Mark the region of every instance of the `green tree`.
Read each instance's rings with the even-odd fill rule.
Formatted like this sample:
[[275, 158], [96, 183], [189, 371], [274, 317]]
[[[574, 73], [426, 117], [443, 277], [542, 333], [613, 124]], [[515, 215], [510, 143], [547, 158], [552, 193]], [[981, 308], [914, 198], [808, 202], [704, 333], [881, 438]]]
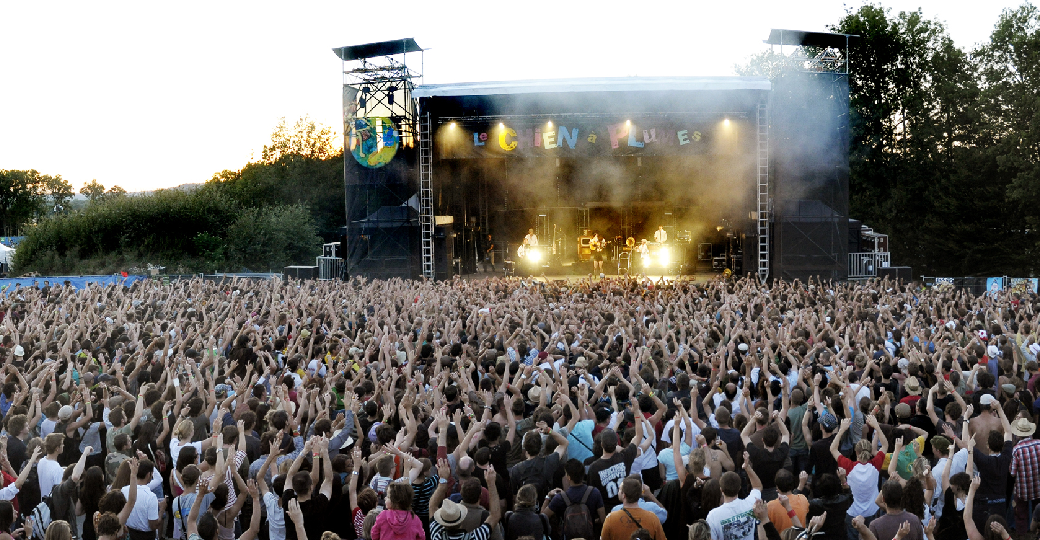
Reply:
[[985, 82], [982, 92], [980, 112], [990, 157], [996, 162], [983, 181], [994, 189], [1006, 188], [1008, 201], [1020, 218], [1015, 221], [1016, 252], [1027, 261], [1028, 270], [1038, 272], [1036, 257], [1040, 242], [1035, 232], [1040, 225], [1040, 210], [1036, 203], [1040, 194], [1040, 103], [1036, 92], [1040, 85], [1040, 9], [1028, 2], [1015, 9], [1006, 9], [999, 18], [988, 42], [978, 50], [977, 56], [981, 67], [981, 77]]
[[305, 115], [289, 128], [283, 116], [280, 120], [271, 136], [271, 143], [263, 148], [261, 161], [270, 164], [276, 162], [281, 158], [290, 156], [308, 159], [326, 159], [336, 154], [338, 150], [332, 129], [316, 122]]
[[24, 226], [33, 219], [41, 212], [45, 199], [44, 190], [47, 177], [34, 170], [0, 170], [0, 232], [6, 236], [16, 235], [20, 234]]
[[100, 184], [95, 178], [89, 183], [85, 184], [80, 190], [80, 194], [85, 196], [92, 202], [100, 200], [105, 195], [105, 189], [104, 185]]
[[127, 193], [125, 189], [117, 185], [115, 185], [108, 189], [105, 193], [105, 197], [108, 198], [123, 196]]
[[58, 175], [53, 177], [49, 176], [44, 177], [45, 192], [49, 200], [50, 208], [44, 210], [44, 214], [53, 213], [59, 214], [66, 213], [70, 210], [70, 204], [75, 195], [75, 192], [70, 183]]

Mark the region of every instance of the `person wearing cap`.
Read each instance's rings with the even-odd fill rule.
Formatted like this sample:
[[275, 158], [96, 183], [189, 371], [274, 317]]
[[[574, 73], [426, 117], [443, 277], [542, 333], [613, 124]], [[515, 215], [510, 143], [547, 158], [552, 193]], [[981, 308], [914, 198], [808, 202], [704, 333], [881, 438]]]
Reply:
[[1000, 433], [1003, 431], [1003, 425], [998, 415], [993, 411], [1001, 411], [1000, 404], [992, 394], [988, 393], [983, 393], [979, 398], [979, 413], [976, 417], [969, 419], [969, 434], [975, 438], [977, 443], [980, 447], [984, 447], [989, 438], [989, 433], [994, 431]]
[[497, 474], [492, 466], [483, 472], [489, 494], [489, 513], [484, 523], [472, 531], [467, 533], [461, 528], [468, 513], [468, 508], [447, 498], [449, 478], [451, 478], [451, 468], [446, 459], [440, 459], [437, 464], [439, 479], [439, 483], [429, 502], [429, 512], [434, 516], [430, 524], [430, 533], [429, 540], [487, 540], [501, 519], [500, 496], [497, 489]]
[[[807, 470], [814, 478], [818, 478], [825, 474], [837, 474], [837, 463], [830, 451], [831, 444], [835, 437], [835, 432], [839, 426], [838, 421], [834, 415], [825, 411], [820, 416], [819, 424], [823, 437], [813, 442], [810, 448]], [[806, 440], [813, 440], [809, 431], [807, 418], [803, 423], [803, 431], [806, 435]], [[811, 416], [808, 412], [805, 416]]]
[[1015, 527], [1017, 531], [1024, 531], [1028, 529], [1030, 518], [1029, 509], [1034, 508], [1040, 501], [1040, 440], [1033, 438], [1037, 426], [1027, 418], [1019, 416], [1011, 425], [1011, 432], [1015, 437], [1022, 438], [1013, 446], [1010, 472], [1014, 478], [1015, 520]]

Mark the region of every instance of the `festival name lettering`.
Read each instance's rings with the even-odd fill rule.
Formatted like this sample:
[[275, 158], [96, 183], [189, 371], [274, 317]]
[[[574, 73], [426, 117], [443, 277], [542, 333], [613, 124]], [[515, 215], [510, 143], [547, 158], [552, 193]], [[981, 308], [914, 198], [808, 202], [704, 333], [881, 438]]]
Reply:
[[[592, 145], [600, 144], [602, 137], [593, 130], [583, 133], [578, 127], [570, 128], [562, 125], [558, 127], [539, 127], [516, 130], [507, 126], [501, 126], [490, 132], [472, 132], [473, 147], [482, 147], [489, 143], [489, 139], [503, 151], [511, 152], [519, 148], [540, 148], [545, 149], [566, 148], [573, 149], [579, 145], [581, 139]], [[612, 149], [617, 149], [623, 145], [632, 148], [641, 148], [655, 144], [662, 145], [683, 146], [701, 141], [703, 136], [701, 131], [685, 129], [678, 130], [653, 128], [641, 129], [629, 123], [619, 123], [606, 126], [605, 130]]]

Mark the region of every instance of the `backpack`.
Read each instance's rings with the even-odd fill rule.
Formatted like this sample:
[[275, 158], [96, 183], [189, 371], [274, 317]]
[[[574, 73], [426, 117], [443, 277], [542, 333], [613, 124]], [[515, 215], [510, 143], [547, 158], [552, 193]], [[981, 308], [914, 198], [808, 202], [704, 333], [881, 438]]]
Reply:
[[510, 480], [514, 483], [512, 491], [515, 493], [521, 487], [528, 484], [533, 484], [536, 488], [540, 498], [544, 498], [549, 490], [546, 485], [545, 468], [546, 457], [540, 457], [520, 463], [516, 466], [510, 476]]
[[44, 540], [46, 535], [46, 531], [52, 520], [52, 514], [54, 510], [52, 496], [42, 497], [41, 501], [31, 512], [31, 516], [33, 520], [33, 525], [32, 538], [36, 540]]
[[[535, 536], [535, 540], [549, 540], [551, 533], [551, 526], [547, 516], [541, 513], [529, 512], [522, 512], [518, 514], [512, 511], [509, 511], [504, 515], [502, 523], [504, 531], [504, 540], [517, 540], [520, 536], [519, 532], [528, 532], [526, 531], [514, 531], [510, 529], [509, 522], [514, 516], [519, 515], [526, 520], [530, 520], [535, 516], [540, 523], [542, 528], [542, 536]], [[525, 526], [521, 523], [521, 529]]]
[[578, 538], [591, 539], [595, 538], [595, 531], [593, 517], [587, 503], [591, 493], [594, 488], [590, 486], [586, 486], [586, 490], [580, 501], [572, 503], [567, 495], [566, 491], [561, 493], [563, 501], [567, 506], [563, 514], [563, 530], [565, 538], [569, 540]]

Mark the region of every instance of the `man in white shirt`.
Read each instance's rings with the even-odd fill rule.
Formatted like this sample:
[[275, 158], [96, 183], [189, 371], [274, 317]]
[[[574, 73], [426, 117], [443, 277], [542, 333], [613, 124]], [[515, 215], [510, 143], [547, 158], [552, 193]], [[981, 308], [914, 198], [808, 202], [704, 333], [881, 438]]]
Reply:
[[159, 501], [148, 486], [154, 475], [154, 465], [149, 461], [142, 461], [139, 466], [134, 484], [122, 487], [122, 492], [125, 497], [129, 497], [130, 489], [137, 489], [137, 499], [126, 524], [130, 533], [130, 540], [154, 540], [156, 531], [161, 524], [161, 516], [165, 513], [166, 505], [166, 499]]
[[747, 497], [743, 499], [738, 498], [741, 485], [741, 478], [736, 472], [725, 472], [720, 479], [720, 485], [723, 495], [723, 504], [711, 510], [708, 514], [706, 520], [711, 530], [711, 536], [713, 540], [756, 540], [757, 522], [753, 510], [755, 501], [761, 499], [762, 483], [750, 465], [751, 461], [749, 455], [744, 452], [743, 466], [752, 489]]
[[523, 244], [527, 246], [538, 246], [538, 240], [537, 236], [534, 232], [533, 229], [529, 229], [528, 233], [524, 239]]
[[44, 439], [44, 450], [47, 456], [40, 460], [37, 469], [41, 495], [43, 497], [49, 497], [54, 486], [60, 484], [62, 480], [64, 472], [64, 468], [60, 466], [57, 460], [59, 455], [63, 449], [65, 435], [58, 433], [52, 433]]
[[668, 238], [667, 233], [663, 228], [663, 226], [659, 226], [659, 228], [655, 231], [654, 236], [655, 242], [662, 243], [666, 243]]

